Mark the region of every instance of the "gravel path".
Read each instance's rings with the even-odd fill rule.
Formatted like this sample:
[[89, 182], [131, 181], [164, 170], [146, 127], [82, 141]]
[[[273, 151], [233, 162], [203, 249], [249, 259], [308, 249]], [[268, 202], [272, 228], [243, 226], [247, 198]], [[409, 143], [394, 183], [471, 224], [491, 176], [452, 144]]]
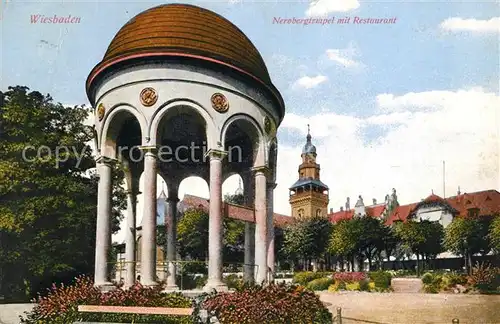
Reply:
[[342, 307], [343, 324], [365, 323], [380, 324], [419, 324], [436, 323], [451, 324], [453, 318], [458, 318], [461, 324], [500, 324], [500, 296], [496, 295], [436, 294], [404, 293], [382, 293], [348, 292], [335, 293], [321, 292], [320, 297], [322, 301], [332, 305], [327, 307], [335, 316], [337, 307]]
[[24, 312], [32, 309], [34, 304], [0, 304], [0, 324], [20, 324], [19, 317], [20, 315], [24, 315]]

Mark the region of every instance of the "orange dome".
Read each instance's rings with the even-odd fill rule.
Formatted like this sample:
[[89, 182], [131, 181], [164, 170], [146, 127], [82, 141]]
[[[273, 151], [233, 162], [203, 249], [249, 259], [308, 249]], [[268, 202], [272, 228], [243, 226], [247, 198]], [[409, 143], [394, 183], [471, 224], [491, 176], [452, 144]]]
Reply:
[[258, 50], [239, 28], [223, 17], [211, 11], [196, 6], [183, 4], [166, 4], [149, 9], [134, 17], [120, 29], [110, 44], [102, 60], [91, 72], [87, 80], [87, 93], [90, 94], [93, 83], [100, 74], [119, 63], [122, 65], [124, 61], [141, 58], [173, 57], [200, 60], [225, 66], [238, 73], [251, 77], [268, 88], [278, 100], [282, 116], [284, 114], [283, 101], [279, 93], [272, 83], [266, 66]]

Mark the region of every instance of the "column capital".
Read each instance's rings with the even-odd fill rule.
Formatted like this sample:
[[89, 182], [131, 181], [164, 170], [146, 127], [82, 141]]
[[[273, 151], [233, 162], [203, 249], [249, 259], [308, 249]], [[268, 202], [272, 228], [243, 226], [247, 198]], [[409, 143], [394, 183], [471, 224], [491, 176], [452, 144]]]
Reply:
[[273, 190], [277, 187], [277, 183], [269, 182], [267, 184], [268, 189], [273, 189]]
[[113, 165], [118, 163], [118, 160], [113, 158], [111, 158], [104, 156], [99, 156], [95, 158], [96, 164], [104, 164]]
[[227, 151], [219, 150], [215, 149], [211, 149], [205, 153], [205, 157], [210, 157], [210, 159], [218, 159], [222, 160], [228, 155]]
[[266, 166], [259, 166], [257, 167], [252, 167], [251, 170], [254, 174], [261, 173], [262, 173], [267, 177], [269, 174], [270, 176], [270, 169]]

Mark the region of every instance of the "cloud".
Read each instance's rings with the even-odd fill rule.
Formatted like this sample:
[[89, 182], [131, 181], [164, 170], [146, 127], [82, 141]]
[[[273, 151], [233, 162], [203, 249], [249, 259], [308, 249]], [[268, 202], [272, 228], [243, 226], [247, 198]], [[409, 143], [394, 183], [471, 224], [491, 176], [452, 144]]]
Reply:
[[311, 89], [327, 81], [328, 79], [326, 76], [322, 75], [318, 75], [314, 77], [312, 77], [306, 76], [302, 77], [295, 81], [292, 87], [296, 89], [299, 88]]
[[311, 1], [307, 10], [306, 11], [306, 17], [322, 17], [326, 16], [331, 13], [336, 12], [346, 12], [352, 10], [357, 9], [360, 5], [359, 1], [355, 0], [315, 0]]
[[327, 49], [325, 53], [328, 60], [333, 62], [346, 68], [356, 68], [363, 67], [363, 64], [355, 59], [361, 55], [356, 45], [352, 42], [350, 42], [347, 48], [339, 49]]
[[491, 33], [500, 33], [500, 17], [495, 17], [488, 20], [466, 19], [458, 17], [450, 18], [445, 20], [440, 24], [440, 28], [446, 31], [459, 32], [464, 32]]

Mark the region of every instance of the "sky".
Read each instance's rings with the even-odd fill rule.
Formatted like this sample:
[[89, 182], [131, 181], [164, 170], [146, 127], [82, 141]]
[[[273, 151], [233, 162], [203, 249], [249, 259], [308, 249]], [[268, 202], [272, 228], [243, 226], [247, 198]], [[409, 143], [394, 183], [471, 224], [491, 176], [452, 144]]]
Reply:
[[[321, 180], [330, 187], [330, 208], [337, 212], [349, 196], [353, 202], [360, 195], [369, 203], [374, 197], [380, 202], [395, 187], [401, 204], [419, 201], [433, 192], [441, 196], [455, 195], [460, 186], [461, 193], [500, 188], [499, 163], [500, 141], [499, 51], [500, 23], [500, 6], [496, 1], [368, 1], [346, 0], [288, 1], [186, 1], [182, 2], [201, 6], [221, 14], [241, 29], [252, 41], [264, 58], [273, 82], [285, 98], [286, 114], [278, 132], [278, 155], [277, 186], [274, 196], [275, 212], [290, 215], [288, 188], [297, 180], [300, 155], [309, 124], [321, 167]], [[50, 93], [55, 100], [67, 104], [89, 104], [83, 87], [89, 72], [102, 58], [115, 33], [130, 19], [145, 9], [167, 2], [117, 1], [3, 1], [1, 5], [0, 90], [12, 85], [24, 85], [44, 93]], [[200, 178], [189, 178], [181, 184], [179, 197], [187, 193], [208, 197], [208, 185]], [[73, 24], [50, 24], [32, 23], [32, 15], [80, 17], [80, 22]], [[333, 18], [333, 24], [277, 24], [279, 18]], [[393, 24], [353, 24], [355, 18], [397, 18]], [[223, 193], [233, 193], [238, 186], [238, 176], [233, 176], [223, 184]], [[337, 24], [338, 18], [352, 17], [349, 23]], [[138, 216], [140, 221], [142, 201], [139, 197]], [[158, 192], [163, 188], [159, 180]]]

